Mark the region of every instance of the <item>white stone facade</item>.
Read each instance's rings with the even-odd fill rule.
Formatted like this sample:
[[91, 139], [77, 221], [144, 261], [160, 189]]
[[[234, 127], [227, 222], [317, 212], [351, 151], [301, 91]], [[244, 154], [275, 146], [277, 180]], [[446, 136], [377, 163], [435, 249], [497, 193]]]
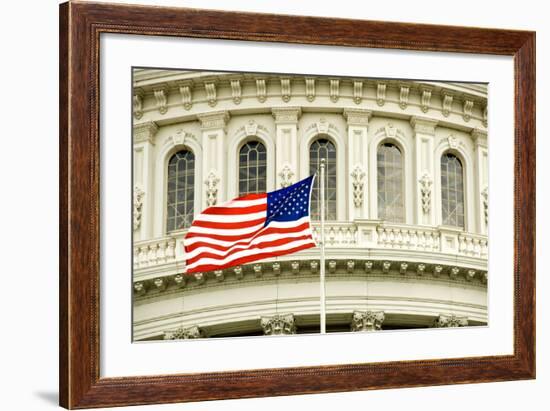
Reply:
[[[266, 190], [271, 191], [309, 176], [309, 146], [320, 137], [328, 140], [336, 147], [336, 220], [326, 222], [327, 260], [327, 323], [329, 331], [362, 330], [440, 326], [481, 325], [487, 324], [487, 89], [485, 85], [328, 77], [200, 72], [139, 69], [134, 72], [134, 171], [134, 339], [186, 338], [308, 332], [319, 326], [318, 250], [314, 248], [272, 261], [191, 276], [182, 275], [185, 259], [182, 242], [186, 230], [167, 232], [167, 165], [171, 156], [183, 148], [195, 153], [194, 213], [198, 213], [209, 205], [237, 197], [239, 150], [247, 141], [259, 141], [265, 146], [267, 157]], [[399, 223], [379, 220], [377, 196], [377, 147], [388, 142], [399, 147], [403, 161], [404, 219]], [[450, 152], [463, 164], [464, 227], [443, 226], [441, 157]]]

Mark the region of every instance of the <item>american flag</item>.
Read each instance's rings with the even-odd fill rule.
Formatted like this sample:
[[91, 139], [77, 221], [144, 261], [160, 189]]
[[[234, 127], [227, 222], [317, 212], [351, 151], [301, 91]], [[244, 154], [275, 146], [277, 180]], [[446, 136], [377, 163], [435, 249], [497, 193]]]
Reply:
[[186, 273], [202, 272], [221, 269], [248, 263], [262, 259], [285, 255], [316, 246], [312, 236], [310, 224], [310, 199], [314, 175], [286, 188], [267, 193], [251, 194], [232, 200], [221, 205], [207, 208], [194, 220], [184, 240], [186, 264]]

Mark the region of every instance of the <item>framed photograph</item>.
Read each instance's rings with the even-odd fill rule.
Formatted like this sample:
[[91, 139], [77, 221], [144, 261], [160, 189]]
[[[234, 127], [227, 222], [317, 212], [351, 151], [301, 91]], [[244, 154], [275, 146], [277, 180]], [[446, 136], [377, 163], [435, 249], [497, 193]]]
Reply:
[[155, 7], [71, 2], [60, 5], [60, 404], [68, 409], [527, 379], [535, 378], [535, 38], [534, 32]]

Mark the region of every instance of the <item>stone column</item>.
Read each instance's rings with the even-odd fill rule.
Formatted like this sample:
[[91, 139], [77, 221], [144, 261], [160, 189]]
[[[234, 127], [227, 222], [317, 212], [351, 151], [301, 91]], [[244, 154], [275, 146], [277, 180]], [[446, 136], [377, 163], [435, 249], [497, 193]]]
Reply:
[[[205, 185], [205, 194], [202, 198], [200, 208], [201, 210], [209, 206], [221, 203], [227, 200], [226, 193], [227, 182], [226, 169], [226, 126], [230, 117], [227, 111], [216, 112], [198, 115], [201, 124], [202, 134], [203, 162], [203, 167], [202, 171]], [[195, 184], [200, 184], [200, 181]]]
[[435, 128], [438, 121], [420, 117], [412, 117], [410, 121], [414, 132], [413, 174], [414, 179], [413, 218], [413, 223], [415, 224], [432, 226], [437, 224], [436, 219], [436, 213], [434, 207], [434, 179], [435, 175], [434, 148]]
[[286, 187], [296, 182], [301, 178], [306, 178], [303, 176], [299, 176], [298, 151], [299, 148], [297, 135], [298, 125], [298, 120], [301, 115], [301, 108], [297, 107], [285, 107], [283, 108], [273, 108], [272, 113], [275, 119], [276, 129], [276, 185], [275, 189]]
[[350, 183], [349, 197], [347, 202], [349, 219], [352, 221], [357, 218], [361, 218], [365, 219], [369, 218], [369, 212], [368, 201], [375, 201], [375, 199], [369, 199], [367, 195], [368, 180], [373, 177], [368, 175], [368, 124], [372, 111], [361, 109], [345, 108], [343, 114], [347, 121], [348, 147], [348, 168], [347, 172]]
[[476, 216], [476, 229], [479, 234], [488, 234], [488, 158], [487, 135], [487, 131], [479, 129], [474, 129], [471, 134], [475, 144], [475, 184], [474, 188], [475, 192], [474, 196]]
[[135, 240], [140, 240], [147, 239], [152, 237], [153, 218], [156, 210], [153, 210], [154, 202], [154, 179], [153, 175], [154, 171], [154, 153], [155, 137], [159, 127], [154, 122], [150, 121], [143, 123], [133, 125], [133, 143], [134, 165], [133, 174], [134, 178], [133, 197], [134, 210], [133, 211], [133, 231]]
[[440, 314], [436, 319], [434, 323], [434, 328], [460, 327], [468, 326], [468, 321], [467, 317], [451, 315], [446, 315]]
[[165, 332], [164, 337], [165, 340], [192, 339], [201, 338], [205, 337], [203, 331], [197, 326], [192, 326], [185, 328], [181, 327], [175, 330]]
[[277, 315], [269, 317], [262, 317], [260, 321], [261, 326], [265, 335], [285, 335], [296, 334], [296, 329], [295, 322], [293, 314], [288, 314], [284, 315]]
[[385, 318], [384, 311], [354, 311], [353, 313], [351, 325], [351, 331], [377, 331], [381, 330], [382, 324]]

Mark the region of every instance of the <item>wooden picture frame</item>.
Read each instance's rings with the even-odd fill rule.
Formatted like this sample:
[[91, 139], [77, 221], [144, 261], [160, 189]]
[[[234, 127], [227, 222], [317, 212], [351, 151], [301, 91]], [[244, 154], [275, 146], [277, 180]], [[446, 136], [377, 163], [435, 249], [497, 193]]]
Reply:
[[[198, 10], [193, 9], [69, 2], [60, 5], [60, 345], [60, 405], [67, 408], [83, 408], [268, 396], [527, 379], [535, 378], [535, 32], [308, 17]], [[514, 284], [514, 354], [454, 359], [403, 361], [376, 363], [168, 375], [149, 377], [100, 378], [99, 300], [100, 195], [99, 184], [99, 55], [101, 33], [110, 33], [240, 40], [446, 52], [476, 53], [513, 56], [515, 77]]]

